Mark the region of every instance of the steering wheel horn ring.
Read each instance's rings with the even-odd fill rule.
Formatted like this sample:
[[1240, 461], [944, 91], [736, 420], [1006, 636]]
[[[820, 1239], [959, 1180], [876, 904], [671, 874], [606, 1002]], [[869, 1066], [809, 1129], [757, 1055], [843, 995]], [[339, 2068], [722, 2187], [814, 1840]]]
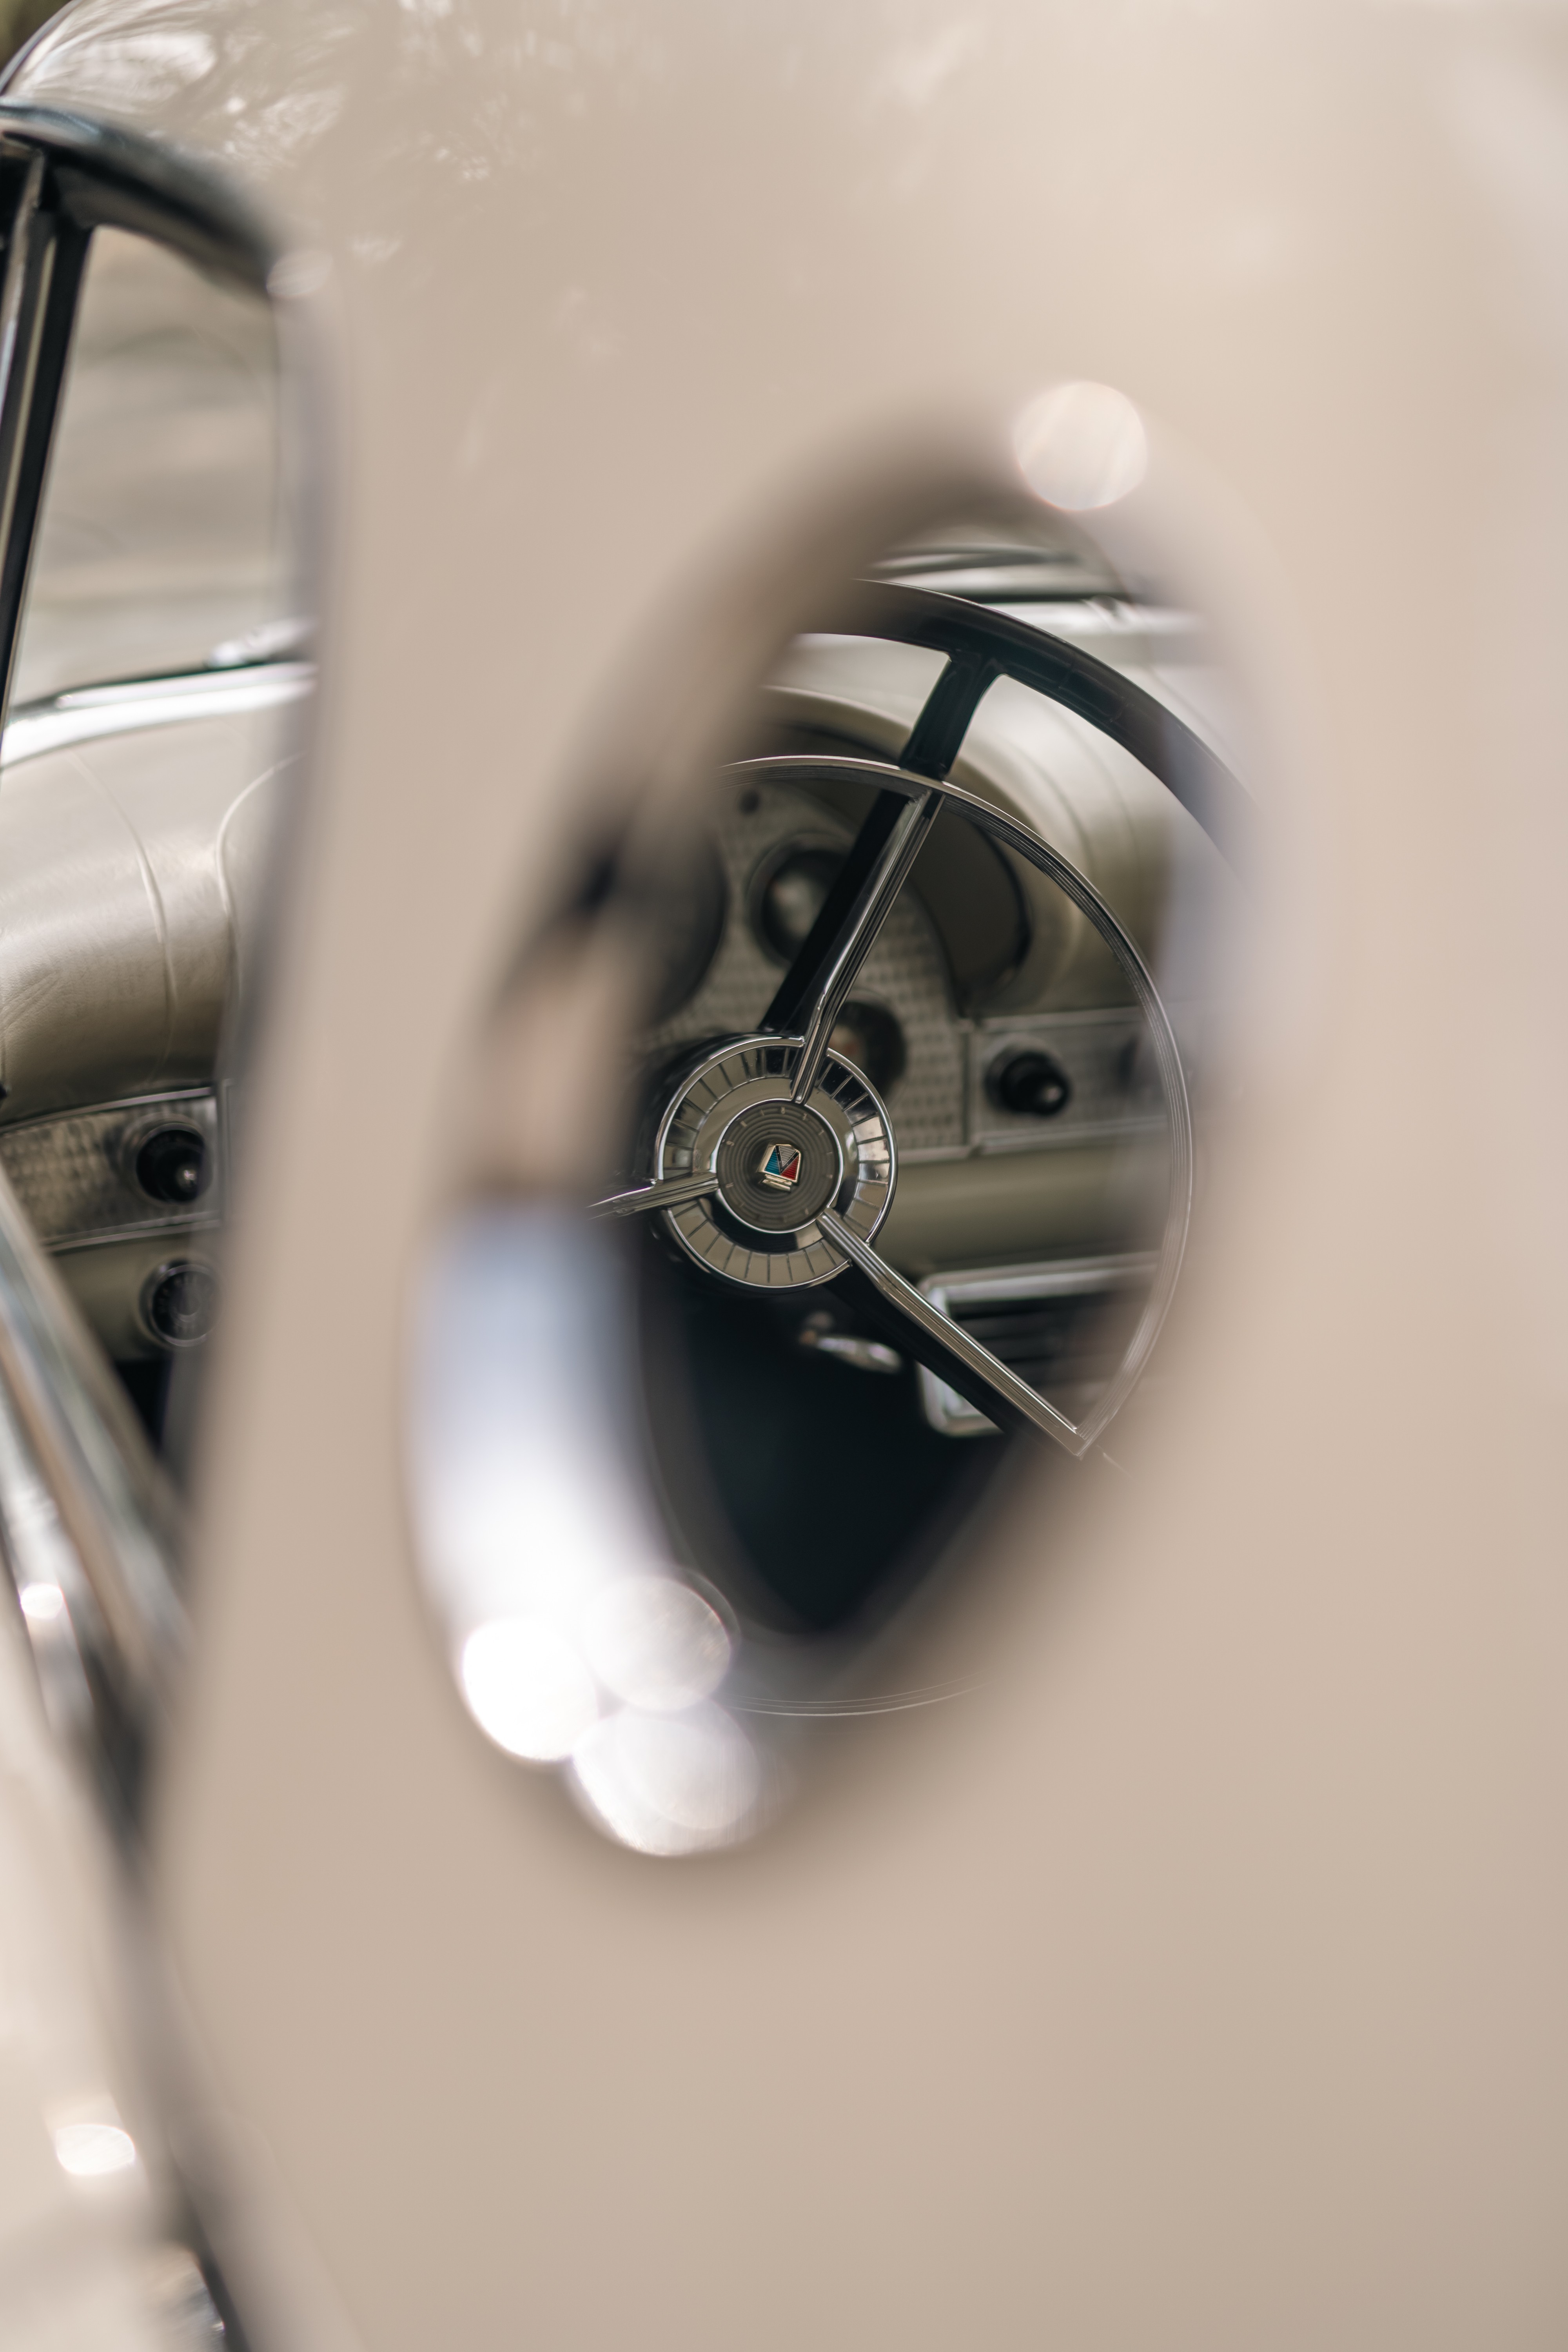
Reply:
[[[821, 1219], [833, 1213], [868, 1246], [891, 1203], [897, 1166], [891, 1120], [868, 1080], [840, 1055], [826, 1055], [805, 1100], [795, 1100], [803, 1043], [759, 1034], [724, 1041], [683, 1076], [659, 1121], [653, 1148], [654, 1181], [638, 1204], [665, 1210], [668, 1229], [685, 1252], [713, 1275], [747, 1286], [777, 1290], [816, 1286], [843, 1274], [851, 1260], [828, 1238]], [[670, 1203], [653, 1195], [705, 1180], [700, 1191]]]

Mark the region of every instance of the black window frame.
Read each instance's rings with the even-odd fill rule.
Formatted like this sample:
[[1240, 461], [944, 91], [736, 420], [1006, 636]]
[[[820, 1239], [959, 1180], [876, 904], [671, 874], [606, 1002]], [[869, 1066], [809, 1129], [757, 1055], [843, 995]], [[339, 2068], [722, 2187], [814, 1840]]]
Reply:
[[267, 295], [268, 277], [281, 249], [268, 223], [216, 173], [141, 134], [64, 110], [0, 100], [0, 730], [8, 714], [26, 597], [87, 258], [94, 231], [109, 226], [143, 236], [243, 290]]

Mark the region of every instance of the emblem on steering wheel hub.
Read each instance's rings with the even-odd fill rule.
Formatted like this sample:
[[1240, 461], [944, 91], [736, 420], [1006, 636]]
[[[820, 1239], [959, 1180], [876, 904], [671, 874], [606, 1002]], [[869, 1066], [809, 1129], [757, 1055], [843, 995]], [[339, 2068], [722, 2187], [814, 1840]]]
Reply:
[[867, 1079], [850, 1064], [829, 1052], [805, 1101], [791, 1098], [802, 1048], [773, 1035], [731, 1039], [684, 1076], [659, 1124], [654, 1151], [654, 1180], [661, 1182], [712, 1171], [712, 1190], [666, 1212], [668, 1228], [688, 1254], [713, 1273], [746, 1285], [774, 1289], [812, 1286], [835, 1278], [849, 1262], [817, 1221], [832, 1209], [868, 1244], [891, 1204], [896, 1159], [889, 1114]]
[[779, 1190], [793, 1190], [800, 1178], [802, 1153], [797, 1150], [786, 1157], [776, 1140], [764, 1152], [759, 1170], [763, 1185]]

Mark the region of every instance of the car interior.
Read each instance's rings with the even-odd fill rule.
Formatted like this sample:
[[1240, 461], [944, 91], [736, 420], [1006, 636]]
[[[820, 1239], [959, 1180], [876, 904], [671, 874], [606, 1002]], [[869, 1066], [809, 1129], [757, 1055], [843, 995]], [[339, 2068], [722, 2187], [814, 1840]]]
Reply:
[[[1127, 973], [1080, 906], [955, 800], [935, 824], [834, 1023], [828, 1050], [867, 1079], [890, 1117], [899, 1171], [879, 1247], [910, 1284], [1066, 1413], [1077, 1418], [1110, 1384], [1148, 1298], [1166, 1212], [1171, 1146], [1150, 1026]], [[886, 1328], [875, 1292], [840, 1279], [786, 1287], [717, 1277], [700, 1203], [640, 1234], [644, 1349], [686, 1377], [647, 1380], [662, 1492], [700, 1570], [795, 1631], [838, 1629], [942, 1558], [999, 1478], [1015, 1440], [988, 1391], [914, 1356], [909, 1330]], [[1194, 729], [1218, 730], [1215, 666], [1194, 615], [1135, 602], [1082, 535], [1010, 532], [964, 520], [888, 554], [858, 626], [799, 636], [763, 689], [752, 747], [715, 785], [710, 820], [674, 898], [656, 1020], [638, 1039], [648, 1097], [661, 1100], [685, 1060], [727, 1038], [789, 1025], [789, 978], [872, 815], [882, 764], [918, 765], [917, 731], [950, 664], [940, 645], [907, 641], [947, 619], [953, 600], [1103, 666]], [[1237, 880], [1221, 850], [1134, 751], [1027, 682], [1003, 673], [983, 687], [947, 772], [964, 792], [1056, 845], [1110, 900], [1149, 963], [1160, 963], [1190, 1096], [1199, 1106], [1205, 1027], [1215, 1028], [1221, 976], [1214, 950]]]

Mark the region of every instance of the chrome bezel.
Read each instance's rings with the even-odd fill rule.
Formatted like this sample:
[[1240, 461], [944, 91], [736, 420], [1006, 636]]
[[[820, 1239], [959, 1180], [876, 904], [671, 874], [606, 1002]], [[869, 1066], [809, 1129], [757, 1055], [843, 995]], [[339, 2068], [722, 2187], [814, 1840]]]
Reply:
[[144, 1336], [160, 1349], [177, 1353], [205, 1344], [214, 1328], [188, 1338], [174, 1337], [158, 1328], [151, 1317], [151, 1302], [158, 1287], [172, 1276], [194, 1271], [205, 1275], [214, 1286], [215, 1302], [221, 1294], [216, 1268], [207, 1260], [188, 1255], [163, 1261], [148, 1274], [141, 1286], [137, 1302], [137, 1317]]

